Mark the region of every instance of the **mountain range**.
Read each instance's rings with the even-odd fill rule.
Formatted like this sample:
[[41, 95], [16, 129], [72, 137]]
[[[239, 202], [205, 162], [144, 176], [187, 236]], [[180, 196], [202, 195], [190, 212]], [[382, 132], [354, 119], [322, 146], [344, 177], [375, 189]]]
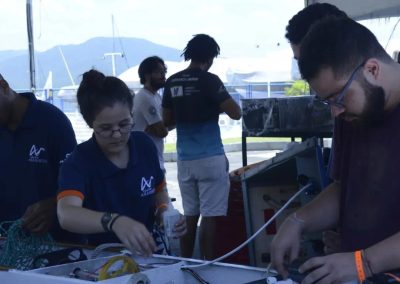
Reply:
[[[125, 56], [115, 56], [115, 70], [117, 76], [126, 70], [138, 64], [145, 58], [149, 56], [155, 55], [159, 56], [165, 60], [174, 61], [181, 61], [180, 55], [182, 51], [169, 47], [154, 43], [144, 39], [132, 38], [117, 38], [97, 37], [80, 44], [72, 45], [63, 45], [57, 46], [42, 52], [35, 52], [36, 70], [36, 89], [42, 89], [51, 70], [52, 74], [52, 86], [54, 89], [73, 84], [68, 74], [68, 68], [70, 72], [75, 84], [79, 84], [82, 74], [93, 67], [107, 75], [112, 75], [112, 60], [110, 56], [104, 56], [105, 53], [119, 52]], [[6, 78], [14, 90], [25, 90], [30, 89], [29, 62], [28, 50], [9, 50], [5, 51], [0, 51], [0, 73]], [[65, 64], [63, 58], [63, 54], [66, 62]]]

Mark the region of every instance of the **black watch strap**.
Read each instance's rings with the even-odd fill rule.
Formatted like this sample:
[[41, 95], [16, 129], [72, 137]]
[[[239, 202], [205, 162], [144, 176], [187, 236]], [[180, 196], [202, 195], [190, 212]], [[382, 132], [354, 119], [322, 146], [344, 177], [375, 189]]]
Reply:
[[109, 225], [110, 221], [111, 222], [113, 215], [113, 214], [109, 212], [105, 212], [102, 217], [101, 219], [101, 223], [103, 227], [105, 232], [110, 232]]
[[113, 232], [114, 232], [113, 227], [114, 224], [117, 219], [123, 216], [124, 215], [117, 214], [112, 220], [110, 223], [109, 228], [110, 231]]

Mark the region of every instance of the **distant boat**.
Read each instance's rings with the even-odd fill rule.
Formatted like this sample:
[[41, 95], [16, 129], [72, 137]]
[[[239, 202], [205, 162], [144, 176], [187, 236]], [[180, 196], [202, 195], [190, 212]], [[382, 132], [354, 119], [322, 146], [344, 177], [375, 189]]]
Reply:
[[38, 99], [48, 101], [52, 99], [53, 95], [53, 85], [52, 80], [53, 76], [52, 71], [49, 71], [47, 78], [42, 90], [35, 92], [35, 94]]
[[77, 90], [79, 86], [77, 85], [68, 85], [70, 86], [65, 86], [60, 88], [57, 92], [57, 97], [62, 100], [65, 101], [71, 102], [75, 102], [77, 101], [76, 96]]

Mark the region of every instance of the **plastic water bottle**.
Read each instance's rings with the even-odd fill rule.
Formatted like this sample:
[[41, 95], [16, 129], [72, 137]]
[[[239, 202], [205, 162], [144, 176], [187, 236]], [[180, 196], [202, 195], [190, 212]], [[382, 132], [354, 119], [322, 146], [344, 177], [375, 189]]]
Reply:
[[167, 210], [163, 212], [163, 218], [164, 230], [167, 237], [174, 237], [175, 234], [173, 229], [174, 229], [175, 224], [180, 220], [181, 216], [180, 212], [176, 209], [173, 207], [171, 203], [169, 203], [168, 206]]

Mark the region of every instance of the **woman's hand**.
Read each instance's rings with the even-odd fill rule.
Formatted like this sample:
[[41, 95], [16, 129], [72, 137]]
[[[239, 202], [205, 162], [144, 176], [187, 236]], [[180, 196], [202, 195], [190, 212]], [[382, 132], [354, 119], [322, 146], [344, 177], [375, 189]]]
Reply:
[[175, 223], [173, 230], [174, 236], [175, 239], [179, 238], [186, 234], [187, 230], [186, 221], [186, 219], [182, 214], [179, 221]]
[[146, 256], [151, 256], [156, 249], [156, 245], [153, 238], [151, 234], [143, 224], [130, 218], [125, 216], [122, 216], [117, 219], [113, 225], [113, 231], [124, 245], [132, 252], [136, 254], [140, 254]]

